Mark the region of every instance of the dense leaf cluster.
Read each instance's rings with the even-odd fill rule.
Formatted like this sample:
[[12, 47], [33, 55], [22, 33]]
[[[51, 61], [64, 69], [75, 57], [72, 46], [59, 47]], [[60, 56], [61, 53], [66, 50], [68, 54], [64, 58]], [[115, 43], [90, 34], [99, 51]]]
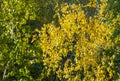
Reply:
[[120, 18], [120, 1], [118, 0], [60, 0], [1, 0], [0, 3], [0, 81], [119, 81], [120, 79]]

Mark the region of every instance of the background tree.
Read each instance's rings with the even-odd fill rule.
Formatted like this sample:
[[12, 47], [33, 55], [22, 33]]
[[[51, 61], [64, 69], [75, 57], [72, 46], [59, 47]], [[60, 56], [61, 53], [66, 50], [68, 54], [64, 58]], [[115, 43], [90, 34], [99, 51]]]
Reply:
[[[0, 37], [0, 63], [1, 80], [11, 80], [11, 81], [15, 80], [19, 81], [20, 80], [32, 80], [33, 76], [32, 78], [31, 71], [32, 71], [31, 68], [34, 63], [41, 63], [40, 61], [41, 57], [41, 51], [40, 46], [38, 49], [37, 40], [33, 45], [33, 38], [35, 41], [35, 36], [31, 36], [34, 34], [32, 34], [33, 32], [31, 26], [26, 22], [34, 20], [36, 19], [36, 14], [38, 6], [38, 3], [32, 0], [27, 0], [29, 1], [23, 0], [2, 0], [0, 4], [1, 5], [0, 12], [0, 34], [1, 32]], [[39, 72], [41, 71], [41, 67], [42, 65], [40, 64], [38, 67], [40, 68], [39, 71]], [[38, 31], [37, 33], [39, 33]]]

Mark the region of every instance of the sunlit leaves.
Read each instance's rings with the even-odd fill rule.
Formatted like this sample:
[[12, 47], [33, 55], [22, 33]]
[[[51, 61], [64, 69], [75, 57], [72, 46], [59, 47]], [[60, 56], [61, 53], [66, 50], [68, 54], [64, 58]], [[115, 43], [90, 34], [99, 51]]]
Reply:
[[[108, 27], [108, 24], [104, 22], [101, 22], [101, 19], [99, 20], [100, 19], [96, 16], [93, 18], [87, 19], [80, 5], [74, 5], [76, 4], [70, 5], [65, 4], [67, 5], [61, 8], [62, 14], [57, 13], [58, 17], [59, 17], [58, 22], [59, 20], [59, 25], [57, 28], [56, 25], [55, 26], [54, 22], [46, 25], [42, 28], [40, 38], [41, 36], [41, 43], [40, 43], [43, 50], [44, 64], [47, 68], [50, 68], [48, 70], [52, 72], [57, 73], [57, 75], [61, 80], [65, 79], [69, 81], [72, 80], [90, 80], [94, 80], [99, 81], [103, 80], [107, 81], [113, 78], [115, 73], [113, 72], [115, 71], [114, 67], [114, 58], [110, 57], [117, 53], [114, 52], [114, 43], [111, 38], [113, 37], [113, 34], [115, 29], [110, 27]], [[104, 17], [101, 14], [101, 18]], [[79, 74], [79, 78], [78, 76]]]
[[31, 80], [46, 81], [50, 80], [51, 81], [108, 81], [115, 80], [119, 79], [120, 71], [119, 73], [120, 59], [120, 35], [119, 25], [120, 25], [118, 0], [113, 1], [113, 7], [112, 4], [112, 0], [80, 0], [82, 1], [76, 0], [36, 0], [2, 0], [0, 3], [0, 64], [0, 80], [2, 79], [6, 80], [11, 79], [9, 80], [26, 81]]

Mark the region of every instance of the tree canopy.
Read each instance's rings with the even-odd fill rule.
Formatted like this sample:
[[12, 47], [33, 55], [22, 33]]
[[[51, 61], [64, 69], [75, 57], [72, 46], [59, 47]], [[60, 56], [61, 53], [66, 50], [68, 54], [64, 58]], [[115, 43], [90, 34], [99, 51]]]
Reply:
[[0, 3], [0, 80], [3, 81], [89, 81], [120, 81], [120, 18], [120, 1], [118, 0], [60, 0], [1, 0]]

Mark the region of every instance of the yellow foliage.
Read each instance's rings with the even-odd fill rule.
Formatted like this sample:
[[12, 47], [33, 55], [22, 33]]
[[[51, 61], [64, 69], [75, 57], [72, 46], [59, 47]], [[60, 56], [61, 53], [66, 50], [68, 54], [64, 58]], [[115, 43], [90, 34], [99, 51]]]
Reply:
[[[60, 25], [58, 26], [56, 26], [54, 22], [44, 25], [44, 26], [41, 31], [40, 40], [41, 38], [41, 44], [40, 42], [43, 52], [43, 61], [45, 66], [49, 68], [48, 70], [57, 74], [57, 77], [61, 80], [65, 79], [68, 81], [82, 81], [80, 80], [87, 81], [108, 81], [114, 78], [114, 65], [113, 61], [115, 57], [116, 53], [117, 52], [111, 52], [114, 51], [114, 43], [111, 38], [115, 29], [113, 27], [109, 28], [107, 23], [103, 22], [102, 22], [98, 19], [96, 17], [88, 19], [85, 15], [80, 5], [76, 5], [74, 4], [70, 6], [68, 5], [66, 5], [61, 8], [62, 12], [62, 13], [61, 17], [59, 13], [57, 13], [59, 17], [59, 19], [58, 20]], [[117, 41], [120, 39], [118, 38], [115, 40]], [[110, 51], [110, 52], [108, 51], [109, 49]], [[51, 74], [49, 73], [48, 73], [49, 75]]]

